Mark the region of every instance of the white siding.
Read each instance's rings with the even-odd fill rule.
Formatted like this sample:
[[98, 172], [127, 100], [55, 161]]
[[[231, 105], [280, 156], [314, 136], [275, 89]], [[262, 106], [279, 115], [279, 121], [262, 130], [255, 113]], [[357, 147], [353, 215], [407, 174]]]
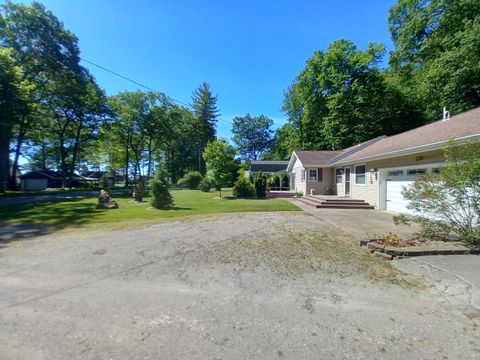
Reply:
[[291, 172], [295, 173], [295, 189], [291, 189], [297, 192], [301, 193], [306, 196], [306, 180], [305, 178], [302, 182], [302, 172], [305, 170], [301, 162], [297, 159], [296, 160], [293, 166], [293, 171]]

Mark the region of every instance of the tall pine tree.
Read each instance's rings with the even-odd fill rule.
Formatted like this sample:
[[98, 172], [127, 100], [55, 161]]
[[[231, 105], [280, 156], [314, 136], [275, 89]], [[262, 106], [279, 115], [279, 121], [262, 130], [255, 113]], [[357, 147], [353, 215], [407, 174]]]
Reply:
[[208, 142], [216, 138], [216, 125], [218, 116], [220, 115], [216, 104], [217, 102], [217, 97], [212, 94], [209, 84], [204, 82], [193, 92], [192, 99], [192, 105], [195, 117], [198, 123], [199, 140], [198, 147], [198, 170], [205, 174], [205, 164], [201, 156]]

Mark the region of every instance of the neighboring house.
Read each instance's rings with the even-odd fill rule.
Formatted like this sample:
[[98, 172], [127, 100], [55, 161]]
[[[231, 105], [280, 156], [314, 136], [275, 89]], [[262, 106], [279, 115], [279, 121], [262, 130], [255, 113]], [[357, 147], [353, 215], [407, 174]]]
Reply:
[[62, 178], [61, 174], [53, 171], [47, 171], [43, 172], [37, 171], [31, 171], [20, 176], [21, 188], [24, 191], [38, 191], [43, 190], [47, 188], [60, 188], [62, 185]]
[[251, 161], [249, 176], [250, 174], [253, 178], [260, 172], [266, 173], [271, 175], [278, 172], [286, 172], [289, 161], [281, 161], [259, 160], [254, 160], [256, 161]]
[[[31, 171], [20, 176], [21, 190], [26, 191], [39, 191], [44, 190], [48, 188], [62, 188], [62, 183], [63, 181], [61, 173], [55, 171], [47, 170], [45, 171]], [[72, 186], [77, 187], [81, 185], [85, 181], [97, 181], [97, 179], [91, 178], [86, 177], [75, 174], [72, 180]]]
[[92, 171], [88, 172], [84, 172], [81, 174], [84, 181], [97, 181], [101, 184], [102, 179], [104, 176], [108, 179], [108, 183], [109, 187], [114, 187], [115, 185], [115, 175], [110, 172], [102, 171]]
[[314, 194], [333, 194], [366, 201], [377, 209], [398, 212], [409, 212], [406, 201], [401, 194], [403, 187], [412, 183], [418, 175], [437, 173], [444, 164], [443, 149], [449, 140], [454, 140], [458, 143], [480, 141], [480, 107], [475, 109], [405, 132], [389, 137], [385, 136], [376, 138], [340, 151], [293, 151], [288, 167], [291, 189], [307, 195]]

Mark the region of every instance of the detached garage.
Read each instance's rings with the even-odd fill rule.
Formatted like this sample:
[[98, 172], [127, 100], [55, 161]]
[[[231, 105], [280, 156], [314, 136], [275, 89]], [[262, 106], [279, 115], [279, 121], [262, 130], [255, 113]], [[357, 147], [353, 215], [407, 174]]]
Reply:
[[62, 185], [62, 180], [61, 176], [57, 173], [50, 171], [46, 173], [38, 171], [32, 171], [20, 176], [21, 182], [21, 189], [24, 191], [37, 191], [44, 190], [47, 188], [60, 188]]

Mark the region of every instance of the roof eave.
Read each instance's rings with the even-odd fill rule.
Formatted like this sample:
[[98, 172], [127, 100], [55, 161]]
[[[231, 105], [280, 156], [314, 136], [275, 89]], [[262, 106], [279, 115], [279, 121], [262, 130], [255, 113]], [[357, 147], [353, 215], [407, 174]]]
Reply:
[[447, 143], [452, 140], [460, 144], [465, 143], [471, 141], [480, 141], [480, 134], [471, 135], [459, 138], [447, 140], [425, 145], [404, 149], [361, 158], [354, 159], [347, 161], [343, 162], [341, 161], [330, 164], [331, 168], [340, 165], [350, 165], [361, 162], [381, 160], [401, 156], [412, 155], [421, 152], [437, 150], [442, 149], [445, 145]]

